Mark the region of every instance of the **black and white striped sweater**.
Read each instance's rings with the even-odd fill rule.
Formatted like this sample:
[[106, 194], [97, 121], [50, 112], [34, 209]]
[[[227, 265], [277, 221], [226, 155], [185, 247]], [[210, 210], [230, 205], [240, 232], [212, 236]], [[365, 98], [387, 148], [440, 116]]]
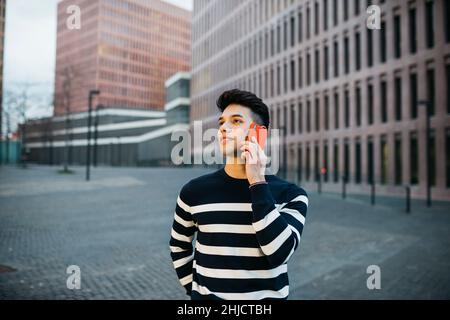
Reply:
[[231, 178], [223, 168], [212, 173], [193, 179], [183, 187], [177, 200], [170, 242], [171, 255], [178, 278], [192, 299], [246, 299], [250, 300], [269, 299], [286, 299], [289, 292], [289, 284], [287, 270], [287, 262], [300, 243], [308, 205], [307, 193], [301, 188], [272, 175], [266, 175], [267, 184], [257, 184], [249, 188], [248, 180]]

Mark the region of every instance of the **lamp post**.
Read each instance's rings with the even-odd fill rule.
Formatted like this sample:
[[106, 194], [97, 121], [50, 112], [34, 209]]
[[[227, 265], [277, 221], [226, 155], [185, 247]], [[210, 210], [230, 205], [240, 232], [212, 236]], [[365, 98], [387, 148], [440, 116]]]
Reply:
[[430, 101], [424, 100], [422, 100], [418, 102], [419, 107], [421, 105], [425, 106], [426, 114], [426, 168], [427, 176], [426, 180], [427, 190], [427, 207], [431, 207], [431, 161], [430, 138], [431, 134], [430, 123], [430, 115], [432, 106]]
[[93, 97], [100, 94], [100, 90], [90, 90], [89, 92], [88, 105], [88, 119], [87, 138], [86, 159], [86, 181], [90, 181], [90, 145], [91, 131], [90, 133], [91, 127], [91, 123], [92, 103]]

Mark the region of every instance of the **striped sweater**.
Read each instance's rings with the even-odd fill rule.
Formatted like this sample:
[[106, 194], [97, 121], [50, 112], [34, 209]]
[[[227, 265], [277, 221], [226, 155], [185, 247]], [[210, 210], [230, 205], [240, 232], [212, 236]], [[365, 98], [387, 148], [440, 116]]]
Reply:
[[267, 184], [258, 184], [249, 188], [248, 179], [236, 179], [229, 176], [223, 168], [217, 171], [191, 180], [182, 189], [177, 199], [170, 241], [171, 258], [179, 280], [193, 300], [200, 299], [244, 299], [248, 300], [271, 299], [287, 299], [289, 292], [289, 285], [287, 269], [287, 262], [299, 245], [305, 220], [308, 203], [307, 193], [301, 188], [272, 175], [266, 175]]

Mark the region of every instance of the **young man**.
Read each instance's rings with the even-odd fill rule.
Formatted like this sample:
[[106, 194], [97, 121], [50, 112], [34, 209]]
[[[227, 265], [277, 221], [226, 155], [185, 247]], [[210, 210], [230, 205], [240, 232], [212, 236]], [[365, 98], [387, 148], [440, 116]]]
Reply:
[[[235, 89], [223, 93], [216, 103], [222, 113], [218, 121], [219, 129], [218, 135], [221, 151], [227, 160], [224, 168], [189, 181], [182, 189], [177, 200], [170, 242], [171, 255], [178, 278], [192, 299], [287, 299], [289, 291], [287, 262], [300, 242], [308, 204], [307, 193], [301, 188], [272, 175], [264, 175], [266, 157], [263, 150], [254, 139], [246, 141], [252, 121], [269, 128], [269, 112], [264, 102], [252, 93]], [[195, 250], [191, 246], [196, 233]]]

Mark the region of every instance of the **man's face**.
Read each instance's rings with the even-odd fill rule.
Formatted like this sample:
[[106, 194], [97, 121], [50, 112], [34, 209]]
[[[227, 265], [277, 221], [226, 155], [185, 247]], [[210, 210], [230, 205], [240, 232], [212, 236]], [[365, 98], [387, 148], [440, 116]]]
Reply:
[[225, 108], [225, 109], [219, 118], [218, 123], [219, 124], [218, 139], [221, 151], [224, 156], [232, 157], [236, 157], [240, 156], [240, 148], [245, 141], [250, 125], [253, 120], [250, 109], [240, 105], [232, 104]]

